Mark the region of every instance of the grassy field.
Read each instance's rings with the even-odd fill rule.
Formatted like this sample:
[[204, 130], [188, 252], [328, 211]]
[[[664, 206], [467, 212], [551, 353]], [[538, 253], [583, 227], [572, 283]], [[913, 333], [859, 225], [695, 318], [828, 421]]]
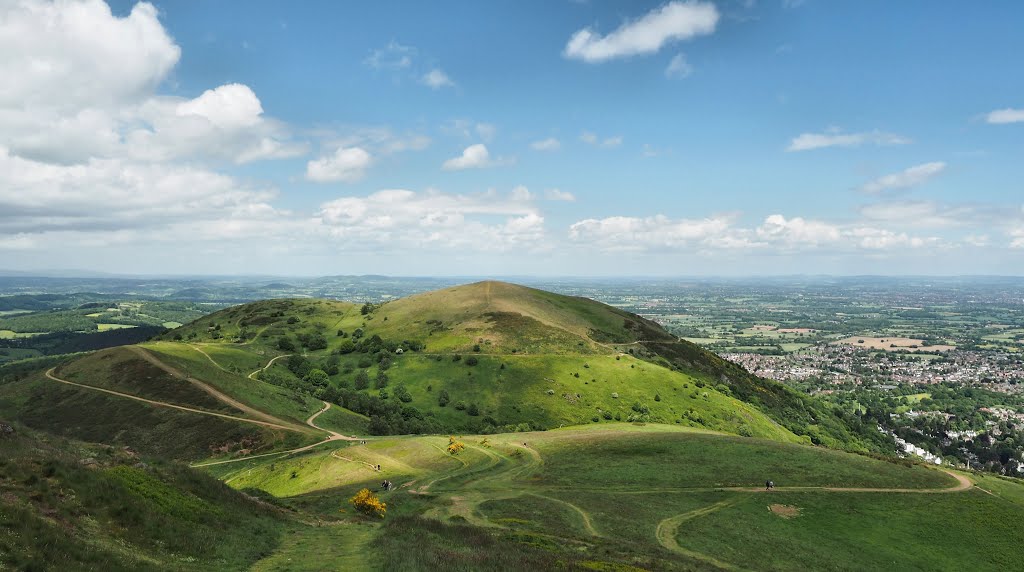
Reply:
[[[735, 567], [760, 570], [817, 569], [955, 569], [969, 563], [973, 570], [1003, 569], [1024, 555], [1024, 533], [1012, 523], [1024, 515], [1024, 486], [1014, 480], [985, 477], [980, 482], [991, 494], [976, 489], [928, 495], [958, 485], [950, 476], [930, 468], [816, 448], [663, 425], [604, 424], [544, 432], [455, 437], [467, 446], [457, 457], [444, 453], [448, 437], [387, 437], [286, 457], [259, 459], [205, 468], [234, 488], [265, 491], [292, 509], [313, 514], [336, 527], [366, 525], [331, 549], [346, 559], [357, 543], [376, 558], [368, 568], [415, 570], [528, 570], [558, 568], [574, 570], [696, 570]], [[384, 521], [353, 515], [345, 500], [362, 486], [377, 490], [382, 479], [394, 481], [398, 490], [380, 493], [389, 510]], [[296, 554], [326, 533], [307, 529], [289, 541]], [[762, 491], [765, 478], [772, 478], [779, 488], [769, 493]], [[312, 563], [294, 569], [313, 569]]]

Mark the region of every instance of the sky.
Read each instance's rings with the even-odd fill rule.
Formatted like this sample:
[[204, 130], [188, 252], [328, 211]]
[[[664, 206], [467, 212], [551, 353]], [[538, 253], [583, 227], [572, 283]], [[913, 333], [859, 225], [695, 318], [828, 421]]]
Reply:
[[68, 269], [127, 274], [710, 276], [798, 274], [1024, 274], [1024, 16], [1024, 4], [795, 0], [371, 2], [0, 0], [0, 269], [21, 271]]

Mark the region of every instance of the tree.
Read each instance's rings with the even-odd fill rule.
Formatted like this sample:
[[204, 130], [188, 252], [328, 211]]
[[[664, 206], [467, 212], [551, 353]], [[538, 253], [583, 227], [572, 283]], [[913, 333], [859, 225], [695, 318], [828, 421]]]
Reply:
[[356, 510], [368, 516], [376, 516], [384, 519], [386, 511], [386, 504], [381, 500], [367, 488], [363, 488], [350, 499], [350, 502]]
[[467, 413], [471, 416], [479, 416], [480, 412], [478, 407], [476, 403], [472, 403], [466, 409]]
[[443, 389], [439, 393], [438, 400], [438, 404], [441, 408], [447, 406], [450, 401], [450, 397], [448, 392]]
[[296, 351], [296, 347], [294, 343], [289, 337], [283, 337], [278, 340], [278, 348], [282, 351], [288, 352], [292, 352]]
[[396, 398], [405, 403], [412, 402], [412, 397], [405, 386], [402, 384], [400, 384], [394, 388], [394, 394]]
[[381, 389], [387, 386], [389, 379], [387, 375], [384, 371], [379, 371], [376, 377], [375, 388]]
[[361, 370], [356, 374], [355, 381], [354, 389], [361, 390], [369, 388], [369, 377], [365, 370]]
[[478, 364], [478, 360], [476, 356], [469, 356], [465, 361], [466, 365], [469, 366], [474, 366]]
[[327, 373], [320, 369], [313, 369], [304, 377], [304, 381], [316, 386], [322, 387], [327, 385], [329, 381], [329, 377]]

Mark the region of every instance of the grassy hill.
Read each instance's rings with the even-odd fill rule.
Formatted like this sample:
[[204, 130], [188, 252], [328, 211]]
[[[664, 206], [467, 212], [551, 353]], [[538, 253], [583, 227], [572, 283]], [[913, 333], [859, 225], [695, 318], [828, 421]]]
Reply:
[[[761, 411], [734, 398], [727, 386], [702, 373], [690, 374], [663, 360], [642, 359], [638, 352], [648, 340], [671, 345], [675, 339], [653, 322], [597, 302], [499, 282], [482, 282], [421, 294], [377, 306], [308, 299], [263, 301], [222, 310], [164, 335], [160, 341], [142, 346], [192, 371], [208, 370], [210, 383], [223, 383], [225, 377], [256, 371], [276, 356], [283, 358], [255, 376], [261, 381], [331, 401], [372, 418], [371, 432], [376, 434], [457, 431], [512, 431], [627, 420], [673, 423], [791, 441], [798, 437]], [[328, 375], [312, 386], [310, 371], [324, 371]], [[242, 395], [251, 382], [230, 389], [233, 395]]]
[[[259, 358], [287, 354], [303, 355], [280, 360], [259, 377], [264, 381], [329, 398], [379, 420], [375, 433], [451, 430], [477, 431], [537, 429], [592, 422], [639, 420], [678, 424], [788, 440], [795, 434], [816, 443], [863, 450], [882, 450], [889, 444], [870, 427], [861, 427], [859, 419], [843, 419], [822, 403], [769, 380], [761, 379], [697, 346], [675, 338], [654, 322], [586, 298], [571, 297], [506, 283], [487, 281], [425, 293], [378, 305], [361, 305], [313, 299], [271, 300], [227, 308], [163, 335], [162, 340], [199, 345], [227, 369], [238, 374], [259, 366]], [[393, 404], [397, 396], [412, 397], [395, 412], [373, 402], [383, 389]], [[303, 381], [312, 369], [328, 372], [329, 385], [312, 389]]]
[[[13, 436], [0, 425], [0, 568], [120, 569], [391, 570], [578, 570], [1013, 569], [1024, 557], [1024, 487], [1018, 480], [972, 475], [808, 445], [812, 441], [868, 449], [870, 436], [817, 403], [672, 337], [650, 321], [592, 301], [499, 283], [479, 283], [415, 296], [378, 306], [308, 299], [264, 301], [221, 310], [145, 344], [108, 349], [47, 366], [47, 371], [0, 377], [0, 416], [20, 422]], [[388, 507], [384, 520], [355, 513], [348, 500], [363, 487], [377, 491]], [[451, 440], [465, 446], [457, 455], [447, 452]], [[380, 491], [383, 478], [394, 482], [396, 490]], [[38, 435], [35, 429], [74, 440]], [[767, 478], [779, 486], [766, 493]]]
[[289, 526], [280, 509], [236, 492], [212, 478], [180, 466], [138, 456], [131, 450], [56, 439], [0, 423], [0, 569], [23, 570], [241, 570], [272, 553]]

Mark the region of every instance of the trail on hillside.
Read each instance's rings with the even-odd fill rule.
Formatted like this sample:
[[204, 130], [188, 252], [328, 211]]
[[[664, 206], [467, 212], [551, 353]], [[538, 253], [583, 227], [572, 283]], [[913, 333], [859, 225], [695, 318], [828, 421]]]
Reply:
[[286, 354], [277, 356], [268, 361], [266, 365], [259, 369], [250, 373], [247, 377], [252, 380], [256, 380], [255, 376], [261, 373], [270, 367], [276, 360], [287, 357], [289, 357], [293, 354]]
[[54, 375], [55, 368], [51, 368], [45, 372], [46, 378], [65, 384], [146, 403], [157, 406], [164, 407], [201, 414], [269, 427], [296, 432], [305, 432], [305, 429], [296, 429], [294, 426], [260, 420], [245, 418], [197, 409], [165, 402], [148, 399], [133, 395], [112, 390], [65, 380]]
[[153, 365], [174, 376], [185, 380], [206, 392], [215, 398], [237, 409], [255, 417], [274, 424], [292, 427], [294, 431], [307, 432], [306, 428], [281, 419], [252, 407], [237, 400], [215, 388], [207, 383], [187, 375], [179, 370], [165, 363], [149, 352], [138, 346], [126, 346], [127, 349], [135, 353]]
[[687, 521], [710, 514], [739, 502], [744, 497], [738, 497], [722, 501], [662, 520], [658, 525], [655, 532], [656, 538], [660, 545], [673, 552], [708, 563], [725, 570], [733, 570], [737, 567], [704, 554], [684, 548], [678, 544], [677, 537], [680, 526]]
[[195, 350], [203, 355], [216, 367], [221, 370], [226, 372], [231, 373], [217, 362], [211, 356], [198, 346], [192, 344], [188, 344], [188, 348], [189, 347]]
[[[790, 492], [864, 493], [922, 494], [949, 493], [963, 492], [975, 486], [967, 477], [944, 468], [937, 468], [941, 471], [955, 478], [957, 482], [955, 486], [939, 489], [914, 489], [859, 487], [776, 487], [771, 490], [758, 487], [731, 487], [679, 489], [674, 492], [727, 492], [760, 493], [768, 494]], [[690, 520], [711, 514], [751, 497], [744, 495], [738, 495], [732, 498], [664, 519], [657, 526], [655, 536], [660, 545], [673, 552], [707, 562], [721, 568], [729, 570], [738, 569], [733, 565], [720, 561], [705, 554], [684, 548], [679, 545], [677, 538], [681, 525]], [[663, 490], [659, 492], [673, 492]]]

